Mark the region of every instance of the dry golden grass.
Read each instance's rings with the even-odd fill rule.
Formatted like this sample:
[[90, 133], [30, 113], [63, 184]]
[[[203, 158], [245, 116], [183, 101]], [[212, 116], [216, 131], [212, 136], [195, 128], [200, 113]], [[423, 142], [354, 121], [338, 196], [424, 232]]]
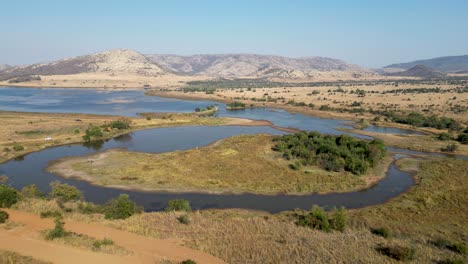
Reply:
[[41, 261], [28, 256], [23, 256], [13, 252], [0, 250], [0, 263], [5, 264], [50, 264], [50, 262]]
[[[468, 242], [468, 223], [467, 219], [468, 191], [468, 183], [466, 179], [468, 172], [468, 162], [462, 160], [440, 159], [432, 159], [434, 160], [419, 161], [419, 170], [416, 176], [417, 184], [412, 190], [383, 205], [356, 210], [354, 216], [372, 226], [385, 225], [395, 230], [403, 236], [410, 236], [419, 240], [435, 239], [439, 236], [449, 239]], [[417, 167], [416, 160], [404, 159], [397, 162], [404, 168], [412, 171]]]
[[[101, 241], [94, 238], [86, 235], [71, 233], [63, 237], [57, 238], [50, 241], [53, 243], [65, 245], [79, 248], [87, 250], [109, 254], [118, 255], [132, 255], [132, 252], [120, 246], [113, 244], [112, 239], [112, 244], [96, 246], [95, 243]], [[45, 236], [45, 232], [48, 230], [45, 230], [42, 235]], [[66, 230], [66, 225], [65, 228]]]
[[328, 172], [315, 166], [305, 167], [297, 172], [289, 168], [290, 161], [285, 160], [280, 153], [272, 150], [274, 145], [273, 136], [265, 135], [242, 135], [219, 141], [209, 146], [190, 150], [158, 154], [139, 153], [122, 150], [112, 150], [90, 156], [68, 158], [51, 165], [47, 170], [65, 177], [81, 178], [98, 185], [117, 186], [136, 189], [173, 191], [228, 192], [239, 193], [243, 192], [264, 193], [308, 193], [315, 192], [348, 191], [364, 188], [385, 175], [386, 168], [391, 159], [388, 159], [375, 170], [363, 176], [356, 176], [346, 172]]
[[[386, 146], [396, 147], [398, 148], [414, 150], [428, 152], [442, 152], [441, 149], [445, 147], [449, 144], [453, 143], [458, 145], [457, 151], [449, 154], [453, 154], [468, 155], [468, 145], [461, 144], [457, 141], [453, 140], [442, 141], [437, 139], [437, 135], [432, 134], [422, 135], [407, 135], [391, 134], [375, 133], [361, 130], [353, 129], [354, 130], [343, 129], [343, 131], [347, 131], [358, 134], [366, 135], [383, 140]], [[452, 137], [456, 137], [455, 133]]]
[[[425, 160], [403, 159], [397, 163], [403, 168], [409, 170], [419, 169], [416, 176], [418, 184], [407, 193], [396, 198], [385, 204], [350, 211], [350, 227], [344, 232], [334, 232], [328, 233], [297, 226], [289, 213], [273, 215], [266, 213], [242, 210], [206, 210], [189, 213], [190, 221], [188, 225], [180, 223], [177, 219], [182, 213], [166, 212], [143, 213], [124, 220], [106, 220], [99, 214], [85, 215], [74, 212], [64, 214], [66, 218], [87, 222], [96, 222], [143, 235], [158, 238], [170, 238], [184, 241], [185, 245], [210, 253], [230, 263], [397, 263], [397, 261], [382, 255], [374, 249], [380, 245], [401, 245], [416, 248], [415, 263], [434, 263], [448, 259], [466, 259], [466, 255], [462, 255], [434, 246], [431, 242], [438, 238], [444, 238], [456, 242], [466, 242], [468, 238], [468, 229], [466, 213], [468, 201], [466, 176], [468, 169], [466, 161], [446, 159]], [[18, 203], [17, 208], [29, 211], [52, 208], [50, 201], [38, 200], [31, 200]], [[393, 237], [387, 239], [371, 234], [370, 228], [388, 226], [393, 232]]]
[[[34, 151], [40, 150], [52, 146], [79, 142], [83, 141], [82, 137], [89, 124], [98, 125], [103, 125], [122, 118], [118, 116], [90, 115], [86, 114], [65, 114], [10, 112], [0, 111], [0, 122], [2, 125], [0, 128], [0, 162]], [[134, 117], [130, 118], [132, 128], [127, 130], [113, 130], [105, 134], [107, 138], [137, 130], [149, 128], [189, 125], [212, 125], [235, 124], [240, 123], [244, 125], [249, 125], [247, 121], [227, 118], [219, 118], [201, 117], [197, 114], [163, 114], [155, 115], [150, 119], [143, 117]], [[24, 147], [24, 150], [16, 151], [13, 148], [16, 143]], [[45, 141], [46, 136], [51, 136], [53, 140]]]

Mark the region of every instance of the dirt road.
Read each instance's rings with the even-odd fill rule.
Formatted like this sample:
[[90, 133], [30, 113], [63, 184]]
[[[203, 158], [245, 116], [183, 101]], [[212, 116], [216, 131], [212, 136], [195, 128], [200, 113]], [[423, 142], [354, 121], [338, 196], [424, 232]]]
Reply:
[[6, 210], [10, 216], [10, 221], [24, 225], [10, 230], [0, 229], [0, 249], [16, 252], [22, 255], [31, 256], [34, 258], [55, 263], [65, 263], [69, 264], [80, 263], [157, 263], [164, 260], [169, 260], [175, 262], [179, 262], [183, 260], [190, 259], [194, 260], [198, 263], [225, 263], [221, 260], [208, 254], [185, 247], [177, 245], [176, 241], [154, 239], [141, 236], [101, 225], [70, 221], [65, 221], [65, 228], [69, 231], [93, 237], [98, 239], [109, 238], [113, 240], [115, 244], [133, 252], [133, 254], [128, 256], [121, 256], [106, 254], [59, 244], [44, 240], [40, 235], [40, 231], [53, 228], [54, 224], [52, 219], [42, 219], [36, 215], [28, 213], [11, 210]]

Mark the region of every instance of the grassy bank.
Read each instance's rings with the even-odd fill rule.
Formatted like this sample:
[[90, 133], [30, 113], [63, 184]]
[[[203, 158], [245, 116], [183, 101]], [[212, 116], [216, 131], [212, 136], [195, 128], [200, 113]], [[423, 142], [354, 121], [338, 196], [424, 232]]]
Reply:
[[[340, 130], [353, 133], [370, 136], [376, 138], [378, 138], [384, 141], [386, 146], [397, 147], [397, 148], [414, 150], [418, 151], [429, 152], [445, 153], [449, 154], [468, 155], [468, 145], [460, 143], [454, 140], [438, 140], [436, 134], [416, 135], [407, 135], [391, 134], [377, 133], [365, 131], [357, 129], [340, 129]], [[449, 144], [456, 144], [459, 148], [454, 152], [445, 152], [441, 150]]]
[[391, 158], [387, 158], [384, 162], [363, 176], [356, 176], [346, 172], [327, 171], [317, 166], [305, 166], [298, 170], [290, 169], [290, 162], [283, 158], [281, 153], [271, 150], [274, 145], [273, 136], [265, 135], [246, 135], [234, 137], [219, 141], [209, 146], [185, 151], [157, 154], [130, 152], [123, 150], [112, 150], [90, 156], [65, 159], [52, 165], [48, 170], [63, 176], [83, 179], [98, 185], [117, 186], [124, 188], [151, 190], [212, 192], [232, 192], [236, 193], [247, 192], [269, 194], [279, 193], [300, 194], [316, 192], [344, 192], [364, 188], [383, 177]]
[[[83, 142], [83, 136], [90, 124], [97, 126], [105, 126], [110, 124], [114, 121], [121, 120], [123, 117], [115, 116], [80, 114], [31, 113], [0, 111], [0, 123], [2, 124], [0, 128], [0, 162], [32, 152], [53, 146], [79, 142]], [[148, 113], [138, 117], [127, 118], [131, 123], [129, 129], [112, 129], [104, 133], [103, 139], [138, 130], [150, 128], [177, 126], [202, 125], [250, 125], [250, 121], [230, 118], [219, 118], [205, 117], [199, 113], [178, 114], [162, 113], [158, 113], [152, 114]], [[48, 137], [52, 138], [49, 141], [44, 139]]]

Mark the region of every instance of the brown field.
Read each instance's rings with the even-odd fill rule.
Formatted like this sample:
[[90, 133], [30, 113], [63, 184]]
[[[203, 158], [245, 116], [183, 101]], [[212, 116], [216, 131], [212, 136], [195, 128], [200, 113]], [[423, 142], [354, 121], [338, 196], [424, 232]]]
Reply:
[[[446, 159], [416, 160], [412, 159], [402, 159], [398, 164], [404, 169], [411, 170], [418, 169], [416, 176], [417, 184], [408, 192], [384, 204], [350, 211], [349, 228], [344, 232], [333, 232], [329, 233], [296, 226], [290, 212], [274, 215], [266, 213], [241, 210], [207, 210], [188, 213], [191, 221], [187, 226], [176, 219], [181, 213], [165, 212], [143, 213], [124, 220], [104, 220], [102, 214], [84, 215], [75, 212], [65, 213], [66, 219], [102, 224], [150, 237], [161, 239], [175, 239], [184, 241], [184, 245], [212, 254], [230, 263], [339, 263], [352, 261], [358, 263], [399, 263], [377, 252], [376, 247], [382, 245], [401, 245], [412, 247], [416, 250], [414, 263], [436, 263], [443, 260], [467, 260], [466, 256], [433, 245], [432, 241], [441, 238], [456, 242], [466, 242], [468, 238], [468, 226], [466, 214], [467, 194], [466, 196], [467, 183], [464, 179], [468, 171], [465, 161]], [[14, 206], [19, 210], [37, 213], [47, 210], [61, 210], [54, 201], [36, 200], [27, 200]], [[369, 229], [383, 226], [390, 228], [393, 235], [388, 239], [372, 234]]]
[[122, 150], [112, 150], [95, 154], [90, 156], [66, 158], [51, 165], [47, 170], [64, 177], [76, 178], [88, 181], [94, 184], [129, 189], [174, 191], [179, 192], [241, 193], [246, 192], [268, 194], [282, 193], [295, 194], [304, 194], [318, 192], [342, 192], [365, 188], [382, 178], [392, 158], [388, 158], [373, 170], [362, 176], [357, 176], [347, 172], [332, 172], [326, 171], [316, 166], [305, 167], [298, 171], [293, 170], [288, 167], [290, 162], [284, 159], [281, 154], [272, 150], [274, 145], [273, 136], [265, 135], [246, 135], [233, 137], [219, 141], [209, 146], [185, 151], [180, 151], [158, 154], [139, 153]]

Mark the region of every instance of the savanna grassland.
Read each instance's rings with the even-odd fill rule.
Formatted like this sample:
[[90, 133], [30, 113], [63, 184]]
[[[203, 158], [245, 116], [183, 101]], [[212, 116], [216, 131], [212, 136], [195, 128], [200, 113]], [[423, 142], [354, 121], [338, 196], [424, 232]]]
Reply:
[[306, 212], [299, 211], [274, 214], [241, 210], [208, 210], [188, 212], [173, 211], [136, 214], [126, 219], [118, 220], [105, 219], [102, 213], [83, 214], [82, 206], [77, 206], [82, 202], [71, 202], [60, 205], [55, 199], [47, 200], [34, 198], [21, 201], [12, 207], [17, 210], [38, 213], [49, 211], [56, 211], [61, 213], [66, 221], [79, 221], [97, 223], [150, 237], [175, 239], [183, 241], [184, 245], [212, 254], [229, 263], [273, 263], [284, 262], [305, 263], [342, 262], [346, 260], [361, 263], [396, 263], [395, 256], [417, 263], [462, 263], [467, 260], [466, 247], [468, 232], [466, 219], [467, 189], [465, 178], [468, 168], [465, 161], [446, 159], [434, 159], [424, 160], [408, 158], [399, 161], [398, 165], [403, 169], [416, 172], [415, 176], [417, 183], [410, 191], [382, 205], [348, 211], [348, 222], [343, 231], [332, 230], [328, 232], [305, 226], [298, 226], [298, 217]]
[[467, 109], [468, 101], [468, 82], [461, 80], [442, 80], [438, 81], [418, 80], [368, 81], [362, 82], [354, 81], [303, 83], [280, 83], [257, 80], [230, 80], [222, 81], [190, 82], [182, 88], [161, 89], [148, 92], [149, 94], [173, 97], [217, 100], [225, 102], [236, 101], [241, 101], [249, 105], [279, 107], [320, 116], [330, 116], [355, 118], [359, 116], [368, 117], [377, 115], [369, 112], [384, 111], [409, 112], [413, 111], [430, 115], [446, 116], [464, 122], [468, 121]]

